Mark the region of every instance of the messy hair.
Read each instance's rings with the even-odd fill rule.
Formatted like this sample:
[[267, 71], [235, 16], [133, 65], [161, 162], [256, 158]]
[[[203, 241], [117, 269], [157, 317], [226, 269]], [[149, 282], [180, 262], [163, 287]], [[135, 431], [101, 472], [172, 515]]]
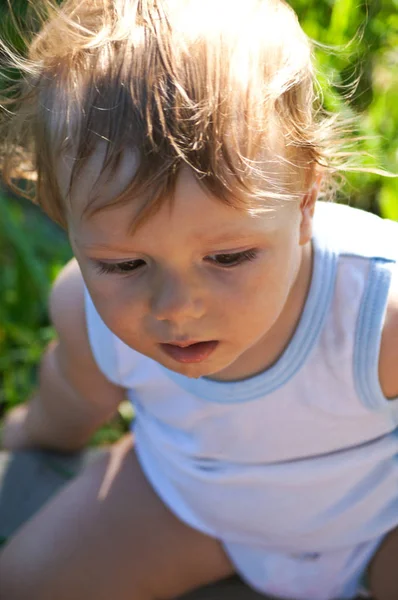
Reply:
[[[86, 212], [101, 210], [117, 202], [128, 202], [137, 195], [146, 198], [138, 219], [144, 219], [171, 195], [180, 167], [189, 166], [206, 190], [228, 204], [253, 210], [279, 201], [298, 198], [320, 168], [330, 175], [339, 171], [341, 156], [334, 121], [322, 113], [317, 105], [310, 42], [300, 27], [292, 9], [282, 0], [65, 0], [60, 6], [49, 0], [34, 0], [41, 25], [29, 42], [26, 57], [18, 56], [3, 44], [3, 55], [22, 75], [3, 100], [0, 134], [2, 173], [7, 183], [15, 186], [25, 167], [35, 173], [35, 197], [46, 213], [65, 227], [72, 187], [99, 146], [105, 144], [101, 174], [112, 178], [127, 150], [135, 156], [130, 182], [120, 195], [103, 206], [92, 200], [87, 202]], [[56, 174], [58, 162], [66, 157], [72, 160], [68, 195], [62, 194]]]

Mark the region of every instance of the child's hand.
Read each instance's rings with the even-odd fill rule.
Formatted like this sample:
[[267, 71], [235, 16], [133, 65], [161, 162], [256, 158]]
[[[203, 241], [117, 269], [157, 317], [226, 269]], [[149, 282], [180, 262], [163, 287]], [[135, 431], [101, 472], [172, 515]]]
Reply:
[[1, 433], [1, 445], [4, 449], [12, 451], [26, 449], [33, 446], [32, 439], [31, 441], [26, 426], [26, 419], [28, 411], [28, 404], [23, 404], [14, 408], [8, 412], [5, 418]]

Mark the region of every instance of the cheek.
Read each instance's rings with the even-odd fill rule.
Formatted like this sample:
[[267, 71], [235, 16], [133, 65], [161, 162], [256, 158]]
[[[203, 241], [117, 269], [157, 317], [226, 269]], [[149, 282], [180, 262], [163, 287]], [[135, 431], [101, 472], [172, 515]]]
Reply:
[[287, 287], [289, 288], [293, 278], [293, 275], [296, 271], [296, 261], [288, 249], [282, 247], [270, 252], [251, 278], [247, 287], [246, 292], [253, 301], [258, 300], [263, 303], [284, 295]]
[[143, 290], [139, 278], [124, 276], [120, 276], [116, 274], [108, 274], [99, 272], [95, 267], [84, 261], [80, 266], [85, 283], [96, 306], [101, 306], [103, 311], [112, 312], [114, 311], [123, 312], [130, 307], [132, 310], [136, 310], [137, 306], [142, 303]]
[[105, 324], [119, 337], [123, 338], [123, 332], [138, 329], [143, 310], [138, 295], [131, 293], [131, 288], [125, 280], [116, 277], [103, 275], [94, 274], [86, 278], [86, 284], [92, 299], [97, 310]]
[[248, 328], [261, 326], [268, 327], [277, 319], [283, 309], [296, 277], [299, 264], [299, 260], [295, 253], [283, 249], [279, 252], [274, 252], [267, 259], [242, 285], [237, 288], [235, 299], [230, 305], [233, 309], [235, 323], [239, 323]]

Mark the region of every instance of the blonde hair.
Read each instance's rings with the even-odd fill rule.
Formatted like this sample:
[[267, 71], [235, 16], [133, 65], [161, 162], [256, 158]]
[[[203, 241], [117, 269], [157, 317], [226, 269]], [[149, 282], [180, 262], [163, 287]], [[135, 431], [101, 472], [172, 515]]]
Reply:
[[[310, 42], [303, 32], [292, 9], [281, 0], [66, 0], [60, 7], [46, 0], [40, 4], [42, 25], [29, 44], [27, 58], [21, 58], [7, 50], [11, 65], [23, 71], [20, 82], [2, 103], [1, 148], [3, 178], [10, 184], [20, 175], [21, 148], [36, 175], [36, 198], [45, 211], [62, 225], [66, 225], [67, 199], [62, 196], [55, 172], [61, 157], [74, 157], [69, 190], [101, 142], [107, 145], [101, 172], [114, 176], [125, 150], [135, 153], [137, 166], [126, 189], [110, 203], [127, 202], [137, 194], [144, 194], [148, 199], [139, 218], [147, 218], [172, 191], [180, 166], [189, 165], [202, 185], [225, 203], [255, 211], [266, 204], [298, 198], [313, 179], [317, 166], [333, 174], [339, 170], [339, 160], [332, 120], [323, 117], [316, 105]], [[104, 208], [88, 201], [88, 212]]]

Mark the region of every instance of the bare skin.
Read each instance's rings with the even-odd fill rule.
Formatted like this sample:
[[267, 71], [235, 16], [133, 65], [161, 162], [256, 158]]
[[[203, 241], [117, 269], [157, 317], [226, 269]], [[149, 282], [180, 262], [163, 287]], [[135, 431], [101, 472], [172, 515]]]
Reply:
[[[379, 374], [381, 386], [386, 397], [393, 399], [398, 396], [398, 375], [397, 371], [398, 357], [398, 271], [392, 282], [382, 338], [380, 351]], [[369, 566], [368, 572], [370, 589], [375, 600], [396, 600], [398, 595], [397, 559], [398, 553], [398, 527], [388, 533], [378, 549]]]
[[[87, 470], [19, 531], [0, 556], [0, 598], [6, 600], [86, 599], [90, 597], [118, 600], [160, 600], [174, 597], [233, 574], [234, 569], [219, 542], [191, 529], [177, 520], [165, 507], [147, 482], [135, 457], [131, 444], [125, 442], [110, 451], [109, 456]], [[276, 273], [272, 251], [263, 247], [270, 236], [274, 239], [273, 247], [281, 262], [288, 248], [292, 264], [279, 289], [263, 328], [269, 329], [277, 319], [292, 287], [296, 298], [298, 293], [294, 284], [302, 256], [302, 246], [308, 244], [313, 201], [281, 215], [281, 240], [270, 224], [271, 232], [258, 231], [249, 216], [250, 244], [241, 240], [242, 223], [239, 218], [239, 241], [228, 241], [206, 250], [197, 244], [208, 229], [208, 219], [186, 210], [173, 221], [178, 238], [173, 233], [173, 253], [164, 251], [173, 268], [164, 269], [160, 260], [161, 278], [143, 291], [160, 295], [141, 312], [143, 301], [136, 306], [132, 301], [116, 307], [106, 302], [110, 314], [119, 318], [121, 314], [131, 323], [149, 322], [157, 331], [166, 327], [186, 335], [203, 328], [201, 319], [211, 319], [213, 331], [218, 322], [217, 309], [225, 315], [223, 296], [233, 286], [238, 293], [244, 283], [258, 287], [257, 269], [249, 269], [249, 262], [232, 277], [213, 262], [213, 252], [235, 256], [243, 248], [251, 247], [253, 235], [263, 249], [256, 251], [270, 266], [272, 274]], [[39, 393], [25, 406], [10, 414], [4, 432], [4, 445], [11, 450], [34, 447], [44, 447], [68, 451], [82, 448], [96, 429], [111, 417], [124, 397], [124, 390], [108, 381], [100, 371], [92, 355], [85, 322], [83, 282], [79, 266], [72, 260], [54, 287], [50, 304], [52, 319], [58, 334], [58, 341], [50, 347], [42, 362]], [[224, 325], [225, 335], [237, 340], [221, 352], [220, 365], [211, 365], [213, 371], [230, 362], [247, 347], [257, 343], [259, 325], [251, 310], [245, 312], [245, 320], [251, 323], [250, 339], [246, 339], [247, 326], [239, 334], [235, 317]], [[236, 213], [202, 195], [199, 187], [189, 176], [180, 189], [180, 202], [189, 195], [213, 210], [217, 225], [236, 223]], [[194, 249], [189, 254], [185, 238], [180, 234], [189, 226], [193, 229]], [[116, 280], [103, 278], [103, 292], [115, 291]], [[253, 365], [244, 363], [242, 375], [249, 375]], [[110, 226], [108, 215], [105, 229], [118, 232], [118, 227]], [[118, 325], [101, 315], [113, 331]], [[125, 215], [118, 212], [121, 227], [126, 225]], [[260, 316], [264, 314], [262, 297], [258, 299]], [[296, 315], [289, 313], [289, 322], [293, 328]], [[142, 330], [138, 340], [145, 341], [148, 335]], [[307, 288], [299, 285], [303, 302]], [[256, 371], [265, 367], [262, 355]], [[235, 300], [241, 313], [240, 294]], [[306, 253], [306, 263], [310, 265], [310, 256]], [[148, 265], [156, 262], [148, 258]]]
[[[108, 456], [91, 467], [69, 486], [16, 535], [0, 556], [0, 600], [29, 600], [101, 598], [151, 600], [171, 598], [231, 574], [234, 570], [218, 542], [203, 535], [182, 524], [167, 510], [146, 481], [140, 469], [130, 442], [124, 442], [110, 451]], [[11, 414], [6, 425], [4, 443], [10, 450], [35, 446], [72, 450], [83, 447], [93, 432], [115, 412], [124, 395], [124, 390], [107, 381], [96, 365], [90, 350], [85, 323], [82, 277], [74, 260], [64, 271], [52, 294], [51, 305], [52, 318], [59, 335], [59, 341], [50, 347], [43, 362], [39, 394], [26, 406]], [[394, 283], [391, 290], [381, 345], [379, 376], [385, 396], [393, 398], [398, 395], [398, 286]], [[393, 559], [398, 542], [398, 533], [392, 532], [386, 539], [370, 565], [370, 581], [375, 600], [389, 600], [396, 597], [396, 570]], [[187, 311], [193, 307], [191, 290], [182, 290], [181, 279], [177, 299], [167, 294], [175, 321], [187, 318]], [[243, 363], [243, 376], [250, 376]], [[40, 539], [40, 554], [36, 549]], [[288, 327], [286, 342], [290, 335]]]
[[163, 600], [176, 597], [195, 588], [221, 579], [233, 573], [233, 568], [218, 542], [184, 525], [167, 509], [145, 479], [134, 453], [132, 437], [128, 436], [112, 448], [107, 456], [103, 457], [69, 485], [37, 515], [20, 530], [4, 551], [0, 563], [0, 598], [10, 600], [71, 600], [86, 600], [91, 597], [100, 600]]
[[368, 571], [369, 586], [374, 600], [396, 600], [398, 596], [397, 558], [398, 554], [398, 527], [387, 535], [373, 558], [369, 566]]
[[[391, 286], [380, 350], [379, 371], [380, 382], [385, 396], [392, 399], [398, 397], [398, 375], [397, 371], [398, 357], [398, 271], [394, 277]], [[398, 553], [398, 526], [386, 536], [377, 551], [368, 568], [368, 576], [370, 589], [375, 600], [396, 600], [398, 595], [397, 559]]]
[[[16, 534], [0, 555], [0, 600], [86, 600], [90, 598], [109, 600], [161, 600], [171, 598], [231, 575], [234, 571], [219, 542], [192, 529], [181, 522], [167, 509], [146, 480], [135, 455], [132, 437], [127, 436], [67, 486]], [[84, 320], [83, 289], [79, 271], [74, 261], [63, 273], [52, 294], [51, 311], [59, 336], [58, 343], [51, 346], [43, 363], [39, 396], [10, 415], [5, 429], [4, 443], [10, 450], [36, 446], [72, 450], [83, 446], [93, 431], [113, 414], [125, 392], [104, 379], [91, 356]]]

